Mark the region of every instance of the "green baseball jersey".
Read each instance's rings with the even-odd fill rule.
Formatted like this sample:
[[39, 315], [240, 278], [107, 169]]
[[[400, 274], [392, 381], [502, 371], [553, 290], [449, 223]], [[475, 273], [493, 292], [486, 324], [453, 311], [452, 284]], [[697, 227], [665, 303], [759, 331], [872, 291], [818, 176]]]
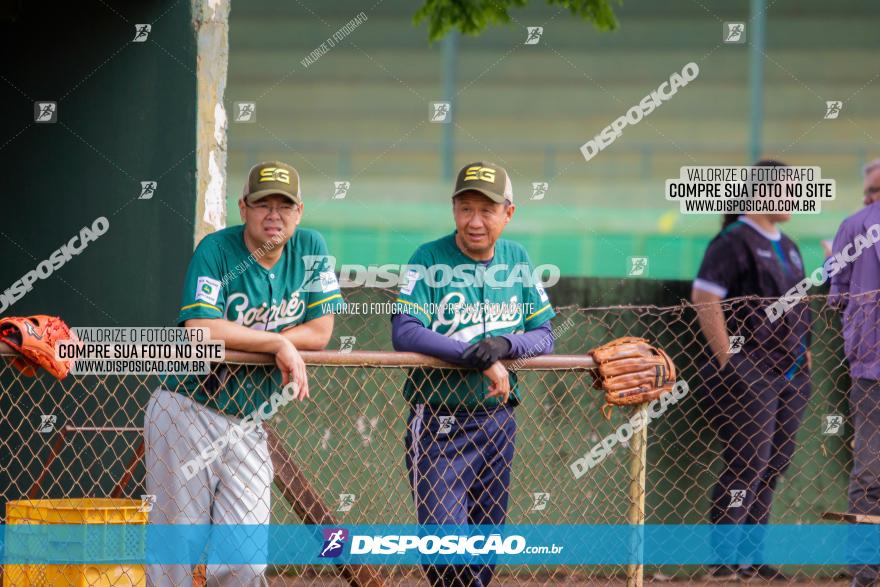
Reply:
[[[409, 269], [397, 300], [397, 311], [415, 316], [424, 326], [452, 339], [471, 344], [488, 337], [520, 333], [535, 329], [556, 315], [540, 281], [530, 279], [535, 275], [534, 268], [524, 248], [516, 242], [500, 238], [496, 241], [493, 260], [484, 265], [466, 256], [457, 246], [454, 233], [422, 245], [413, 254], [409, 265], [422, 266], [428, 270]], [[481, 372], [469, 370], [413, 369], [405, 384], [404, 395], [409, 402], [422, 402], [454, 408], [459, 406], [498, 405], [500, 398], [485, 398], [490, 383]], [[518, 404], [521, 399], [516, 373], [510, 373], [512, 406]]]
[[[201, 318], [222, 318], [252, 329], [276, 332], [341, 310], [344, 304], [336, 277], [327, 262], [327, 246], [320, 232], [299, 227], [285, 245], [280, 258], [271, 269], [264, 268], [254, 259], [265, 252], [251, 254], [244, 243], [244, 227], [240, 225], [221, 230], [204, 237], [193, 254], [184, 283], [182, 302], [177, 321], [181, 327], [186, 320]], [[212, 376], [186, 376], [177, 378], [177, 390], [212, 408], [236, 416], [243, 416], [252, 412], [281, 387], [280, 373], [275, 369], [232, 368], [228, 381], [218, 386], [218, 379], [225, 379], [224, 367], [219, 367], [219, 373]]]

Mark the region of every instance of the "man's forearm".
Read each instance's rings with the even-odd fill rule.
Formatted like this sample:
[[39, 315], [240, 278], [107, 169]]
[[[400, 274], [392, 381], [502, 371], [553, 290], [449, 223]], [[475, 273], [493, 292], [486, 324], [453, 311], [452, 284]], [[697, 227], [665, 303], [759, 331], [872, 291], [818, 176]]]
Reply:
[[324, 350], [329, 342], [332, 335], [334, 320], [334, 316], [330, 314], [283, 330], [280, 334], [293, 344], [296, 349], [301, 350]]
[[186, 321], [185, 326], [190, 327], [201, 327], [210, 329], [210, 339], [215, 340], [223, 340], [226, 348], [235, 350], [266, 353], [276, 353], [284, 343], [284, 338], [277, 333], [252, 329], [221, 318], [215, 319], [191, 319]]
[[506, 358], [515, 359], [532, 357], [552, 353], [554, 349], [554, 337], [549, 320], [536, 329], [519, 334], [509, 334], [501, 335], [511, 343], [511, 348]]
[[414, 317], [404, 314], [397, 314], [392, 319], [392, 343], [395, 350], [401, 352], [414, 352], [435, 357], [450, 363], [461, 365], [468, 364], [461, 359], [461, 355], [468, 345], [462, 342], [447, 337], [425, 327]]
[[[849, 299], [850, 285], [852, 274], [852, 266], [845, 262], [841, 263], [841, 255], [844, 248], [853, 241], [856, 236], [841, 228], [835, 236], [832, 246], [832, 255], [823, 265], [828, 275], [833, 274], [830, 279], [830, 290], [827, 304], [834, 309], [841, 310], [845, 309]], [[837, 270], [832, 272], [832, 264], [838, 265]]]
[[833, 283], [827, 299], [827, 306], [835, 310], [844, 310], [848, 304], [849, 298], [848, 291], [845, 287], [835, 286]]
[[696, 308], [699, 322], [702, 332], [706, 338], [715, 359], [724, 364], [728, 357], [729, 341], [725, 318], [720, 304], [716, 303], [704, 305]]

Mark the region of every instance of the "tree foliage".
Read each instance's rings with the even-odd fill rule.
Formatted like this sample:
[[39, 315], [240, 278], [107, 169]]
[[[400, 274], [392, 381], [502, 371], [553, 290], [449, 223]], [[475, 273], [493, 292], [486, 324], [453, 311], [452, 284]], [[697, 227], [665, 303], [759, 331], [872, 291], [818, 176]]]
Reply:
[[[429, 37], [431, 41], [439, 40], [455, 27], [464, 34], [477, 35], [491, 25], [512, 22], [508, 9], [523, 7], [530, 0], [425, 0], [424, 5], [414, 14], [414, 22], [418, 24], [427, 19]], [[612, 0], [545, 0], [548, 4], [568, 8], [572, 14], [594, 24], [597, 29], [604, 31], [616, 29], [618, 23], [611, 7]]]

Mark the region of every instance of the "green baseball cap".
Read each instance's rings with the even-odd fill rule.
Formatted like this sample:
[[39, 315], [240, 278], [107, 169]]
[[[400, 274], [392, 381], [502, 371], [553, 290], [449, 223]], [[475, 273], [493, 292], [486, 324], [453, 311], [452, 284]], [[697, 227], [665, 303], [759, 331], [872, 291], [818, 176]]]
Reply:
[[506, 200], [512, 203], [513, 199], [512, 188], [509, 176], [503, 167], [489, 162], [476, 162], [465, 166], [459, 171], [452, 198], [464, 192], [473, 190], [483, 194], [497, 203], [502, 203]]
[[250, 169], [242, 197], [250, 204], [264, 197], [275, 194], [284, 195], [295, 204], [303, 203], [300, 191], [300, 180], [298, 172], [291, 166], [278, 161], [269, 161], [256, 164]]

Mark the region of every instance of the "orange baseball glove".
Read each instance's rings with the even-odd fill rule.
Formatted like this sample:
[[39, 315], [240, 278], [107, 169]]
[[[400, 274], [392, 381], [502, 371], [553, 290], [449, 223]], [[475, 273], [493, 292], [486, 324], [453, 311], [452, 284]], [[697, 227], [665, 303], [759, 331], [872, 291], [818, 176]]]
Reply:
[[638, 404], [651, 401], [666, 393], [671, 392], [676, 381], [676, 369], [670, 357], [663, 351], [651, 345], [646, 339], [634, 337], [622, 337], [614, 340], [592, 350], [590, 354], [597, 365], [598, 375], [595, 379], [594, 386], [605, 391], [606, 405], [623, 405]]
[[19, 356], [12, 360], [12, 364], [27, 376], [35, 376], [37, 367], [42, 367], [59, 380], [67, 376], [70, 370], [70, 360], [60, 360], [55, 358], [54, 342], [74, 338], [66, 324], [58, 317], [36, 315], [28, 317], [8, 317], [0, 319], [0, 340], [18, 352]]

